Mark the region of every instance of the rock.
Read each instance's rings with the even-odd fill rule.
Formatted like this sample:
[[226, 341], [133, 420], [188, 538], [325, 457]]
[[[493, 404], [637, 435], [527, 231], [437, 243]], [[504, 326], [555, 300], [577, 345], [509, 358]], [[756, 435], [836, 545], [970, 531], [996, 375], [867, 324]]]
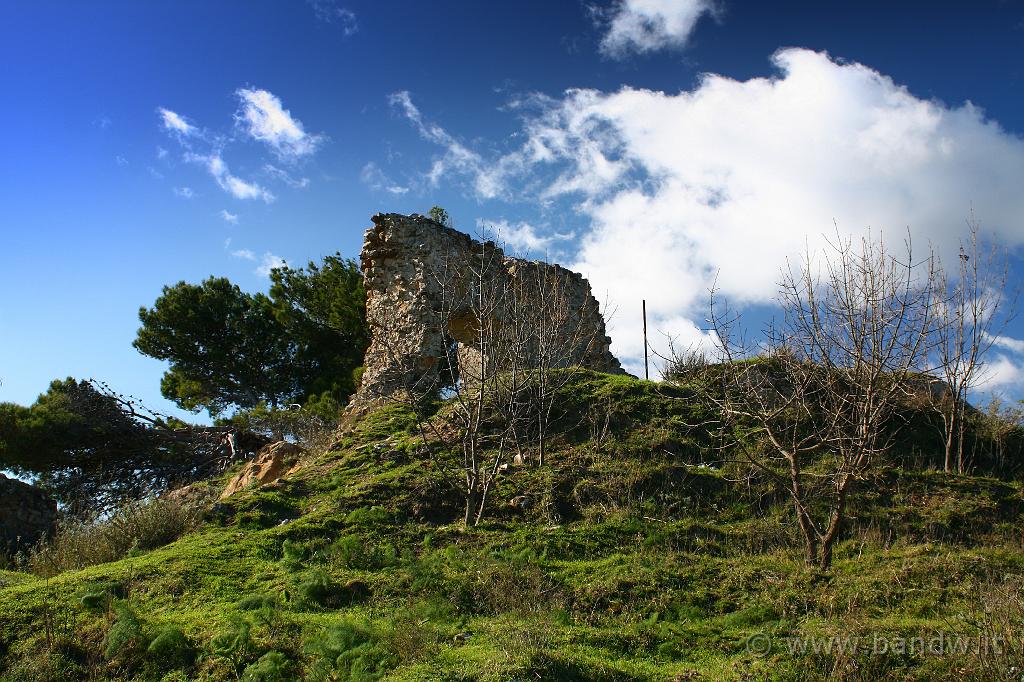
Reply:
[[[526, 315], [526, 311], [543, 311], [544, 323], [552, 329], [551, 345], [562, 349], [548, 367], [580, 366], [602, 372], [625, 373], [610, 350], [604, 320], [587, 279], [555, 264], [508, 257], [492, 241], [484, 244], [421, 215], [379, 214], [372, 217], [374, 225], [365, 234], [361, 260], [367, 299], [367, 321], [372, 333], [360, 387], [349, 408], [357, 413], [376, 401], [414, 387], [422, 391], [443, 386], [442, 372], [450, 340], [454, 339], [461, 367], [479, 367], [481, 351], [474, 331], [478, 326], [472, 311], [470, 279], [482, 252], [486, 256], [487, 276], [517, 293], [505, 297], [493, 313], [497, 328], [514, 315]], [[492, 357], [486, 362], [501, 362]]]
[[509, 506], [518, 510], [525, 510], [529, 508], [531, 504], [530, 498], [525, 495], [521, 495], [512, 498], [509, 502]]
[[272, 483], [298, 469], [297, 463], [304, 451], [300, 446], [284, 441], [279, 441], [263, 447], [257, 454], [253, 461], [249, 462], [228, 484], [219, 499], [223, 500], [246, 488], [255, 485], [260, 486]]
[[41, 490], [16, 479], [10, 479], [0, 473], [0, 545], [9, 548], [23, 547], [34, 543], [52, 532], [56, 524], [57, 510], [56, 502]]
[[186, 505], [208, 505], [214, 498], [216, 492], [204, 483], [206, 482], [196, 482], [166, 492], [161, 495], [162, 499], [176, 502]]

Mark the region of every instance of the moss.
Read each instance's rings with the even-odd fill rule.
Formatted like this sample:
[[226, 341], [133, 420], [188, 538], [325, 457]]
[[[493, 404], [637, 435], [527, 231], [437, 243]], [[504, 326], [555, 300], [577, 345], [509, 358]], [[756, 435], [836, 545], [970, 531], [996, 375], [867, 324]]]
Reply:
[[[44, 579], [9, 571], [0, 573], [0, 667], [7, 679], [281, 679], [327, 674], [396, 680], [510, 680], [826, 679], [837, 666], [855, 665], [869, 679], [935, 679], [982, 674], [979, 661], [896, 656], [854, 658], [791, 653], [784, 638], [844, 633], [920, 633], [978, 623], [979, 590], [994, 580], [1024, 583], [1020, 483], [1003, 477], [951, 476], [890, 460], [857, 488], [833, 570], [825, 575], [804, 565], [788, 502], [766, 480], [746, 477], [709, 443], [708, 415], [688, 392], [626, 377], [572, 372], [560, 392], [557, 429], [547, 467], [512, 467], [498, 478], [484, 524], [466, 530], [459, 522], [459, 499], [437, 469], [448, 453], [426, 449], [416, 435], [414, 414], [401, 407], [387, 407], [354, 422], [333, 451], [311, 460], [283, 484], [245, 491], [217, 509], [199, 529], [150, 552]], [[104, 642], [131, 620], [112, 605], [128, 604], [137, 626], [108, 660]], [[766, 656], [750, 652], [746, 642], [763, 632], [776, 643]], [[165, 655], [179, 646], [195, 654], [194, 660]]]

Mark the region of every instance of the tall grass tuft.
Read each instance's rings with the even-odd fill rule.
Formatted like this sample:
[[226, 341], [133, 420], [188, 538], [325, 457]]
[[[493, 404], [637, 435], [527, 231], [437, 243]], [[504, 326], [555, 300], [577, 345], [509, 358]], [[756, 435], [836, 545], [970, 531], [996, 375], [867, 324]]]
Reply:
[[90, 520], [69, 520], [61, 523], [52, 537], [40, 543], [29, 552], [27, 564], [30, 572], [43, 577], [50, 577], [67, 571], [118, 560], [135, 551], [145, 551], [165, 545], [197, 527], [201, 521], [203, 509], [200, 503], [169, 499], [153, 499], [126, 503], [105, 518]]

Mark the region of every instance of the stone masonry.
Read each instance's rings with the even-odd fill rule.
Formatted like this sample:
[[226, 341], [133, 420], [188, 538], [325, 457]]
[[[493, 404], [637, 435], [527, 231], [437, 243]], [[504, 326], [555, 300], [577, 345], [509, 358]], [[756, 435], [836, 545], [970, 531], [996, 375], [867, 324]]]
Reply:
[[[503, 329], [504, 337], [511, 337], [511, 325], [525, 326], [522, 320], [533, 320], [529, 334], [546, 327], [546, 346], [558, 346], [557, 352], [545, 353], [547, 367], [579, 366], [608, 373], [624, 373], [617, 359], [611, 354], [603, 317], [584, 277], [557, 265], [509, 257], [493, 242], [482, 243], [421, 215], [377, 214], [365, 235], [361, 261], [367, 295], [367, 317], [372, 339], [365, 357], [365, 370], [355, 403], [362, 403], [386, 397], [402, 390], [426, 392], [445, 386], [444, 369], [455, 356], [464, 379], [470, 367], [480, 366], [480, 328]], [[485, 313], [489, 318], [483, 322], [477, 318]], [[488, 284], [501, 281], [500, 289]]]
[[11, 479], [0, 473], [0, 549], [12, 549], [32, 544], [52, 531], [56, 523], [57, 509], [56, 503], [39, 489], [16, 479]]

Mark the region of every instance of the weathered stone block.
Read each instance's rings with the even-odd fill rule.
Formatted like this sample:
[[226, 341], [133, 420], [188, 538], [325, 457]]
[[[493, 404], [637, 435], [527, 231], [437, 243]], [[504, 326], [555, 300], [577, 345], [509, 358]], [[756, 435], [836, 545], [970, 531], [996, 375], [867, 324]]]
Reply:
[[32, 544], [52, 532], [56, 522], [57, 508], [56, 502], [42, 491], [24, 482], [0, 474], [0, 549], [4, 548], [11, 549]]
[[481, 357], [481, 339], [497, 338], [494, 330], [503, 329], [502, 338], [511, 338], [510, 325], [532, 325], [532, 336], [516, 342], [530, 354], [518, 353], [517, 357], [544, 357], [544, 367], [580, 366], [609, 373], [624, 372], [610, 350], [603, 317], [586, 279], [558, 265], [509, 257], [494, 242], [481, 242], [421, 215], [379, 214], [372, 217], [374, 225], [366, 231], [361, 259], [367, 294], [367, 317], [371, 332], [362, 383], [354, 403], [372, 401], [402, 391], [431, 390], [445, 385], [444, 367], [456, 357], [464, 379], [473, 367], [486, 367], [488, 362], [503, 362], [508, 355], [487, 348]]

